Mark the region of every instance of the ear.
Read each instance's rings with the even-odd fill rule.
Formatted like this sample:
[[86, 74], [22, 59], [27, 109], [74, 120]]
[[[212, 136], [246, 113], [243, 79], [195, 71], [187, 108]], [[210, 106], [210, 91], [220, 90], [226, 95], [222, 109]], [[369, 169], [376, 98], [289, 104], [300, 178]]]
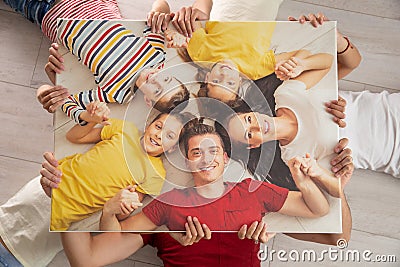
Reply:
[[229, 161], [229, 158], [226, 152], [225, 151], [223, 157], [224, 155], [224, 162], [226, 165]]
[[210, 72], [207, 72], [205, 78], [205, 82], [209, 83], [208, 82]]
[[146, 104], [148, 107], [152, 107], [153, 105], [152, 101], [145, 95], [144, 96], [144, 100]]

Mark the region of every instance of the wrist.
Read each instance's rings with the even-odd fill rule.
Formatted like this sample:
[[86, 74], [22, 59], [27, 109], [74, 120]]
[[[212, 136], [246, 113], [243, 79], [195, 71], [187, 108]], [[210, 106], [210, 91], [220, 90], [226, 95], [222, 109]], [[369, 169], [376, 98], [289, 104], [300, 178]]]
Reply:
[[337, 54], [340, 55], [344, 53], [350, 48], [352, 48], [351, 42], [350, 41], [348, 37], [342, 36], [341, 37], [339, 41], [338, 39], [337, 50]]
[[310, 192], [310, 184], [313, 183], [310, 179], [306, 180], [296, 183], [297, 188], [303, 193], [307, 193]]

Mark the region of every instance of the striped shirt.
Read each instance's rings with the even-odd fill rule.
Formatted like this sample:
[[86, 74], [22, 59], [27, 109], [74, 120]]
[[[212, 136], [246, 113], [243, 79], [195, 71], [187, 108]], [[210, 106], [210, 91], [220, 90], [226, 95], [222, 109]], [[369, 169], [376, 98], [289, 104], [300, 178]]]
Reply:
[[79, 115], [86, 109], [86, 105], [96, 100], [107, 103], [114, 102], [122, 104], [128, 102], [133, 96], [131, 88], [141, 70], [159, 65], [165, 60], [164, 43], [164, 35], [151, 33], [149, 27], [144, 28], [144, 37], [136, 37], [133, 32], [127, 29], [121, 24], [115, 21], [99, 20], [58, 20], [58, 27], [57, 42], [62, 44], [73, 54], [78, 57], [78, 60], [89, 68], [94, 75], [95, 81], [98, 86], [96, 89], [87, 90], [74, 95], [71, 95], [61, 108], [67, 115], [83, 126], [86, 122], [79, 120]]
[[41, 25], [42, 31], [52, 42], [56, 42], [57, 30], [57, 18], [82, 19], [105, 19], [109, 20], [114, 19], [122, 19], [122, 16], [120, 12], [117, 4], [117, 0], [63, 0], [57, 4], [48, 11], [44, 17]]

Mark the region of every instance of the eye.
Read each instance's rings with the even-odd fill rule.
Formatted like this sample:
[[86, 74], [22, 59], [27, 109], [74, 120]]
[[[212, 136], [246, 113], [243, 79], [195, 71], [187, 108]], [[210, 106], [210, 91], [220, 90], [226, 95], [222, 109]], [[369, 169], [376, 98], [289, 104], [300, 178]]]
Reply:
[[252, 133], [251, 132], [247, 132], [246, 137], [248, 138], [246, 139], [251, 139], [252, 137]]
[[162, 128], [162, 124], [160, 123], [156, 123], [155, 125], [156, 129], [161, 130]]
[[248, 116], [247, 117], [248, 124], [249, 123], [253, 122], [252, 121], [252, 119], [250, 115]]
[[211, 83], [219, 83], [219, 80], [215, 79], [211, 81], [213, 82]]
[[167, 135], [168, 138], [172, 140], [175, 138], [175, 134], [171, 133]]
[[211, 149], [210, 152], [211, 154], [216, 155], [218, 153], [218, 149], [216, 147], [215, 149]]
[[230, 81], [229, 80], [228, 85], [232, 86], [236, 84], [234, 83], [236, 82]]
[[192, 154], [192, 156], [197, 157], [201, 156], [201, 152], [199, 151], [193, 151]]

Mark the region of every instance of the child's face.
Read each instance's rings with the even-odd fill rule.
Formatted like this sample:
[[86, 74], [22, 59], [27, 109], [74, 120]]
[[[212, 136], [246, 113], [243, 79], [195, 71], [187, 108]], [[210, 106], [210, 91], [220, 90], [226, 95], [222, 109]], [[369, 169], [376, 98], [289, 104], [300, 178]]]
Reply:
[[167, 101], [175, 94], [180, 90], [181, 83], [173, 76], [165, 71], [159, 72], [159, 69], [153, 69], [149, 68], [142, 71], [140, 74], [136, 84], [143, 93], [145, 95], [145, 99], [154, 103], [160, 100], [163, 101]]
[[163, 114], [146, 128], [143, 139], [144, 147], [145, 151], [151, 156], [158, 156], [165, 152], [173, 149], [177, 143], [179, 139], [179, 135], [181, 130], [183, 126], [182, 123], [173, 116], [169, 116], [168, 114]]
[[206, 81], [208, 84], [208, 96], [221, 101], [225, 102], [236, 99], [237, 92], [241, 83], [241, 78], [239, 73], [234, 62], [230, 60], [224, 60], [215, 64], [211, 70], [206, 76]]

